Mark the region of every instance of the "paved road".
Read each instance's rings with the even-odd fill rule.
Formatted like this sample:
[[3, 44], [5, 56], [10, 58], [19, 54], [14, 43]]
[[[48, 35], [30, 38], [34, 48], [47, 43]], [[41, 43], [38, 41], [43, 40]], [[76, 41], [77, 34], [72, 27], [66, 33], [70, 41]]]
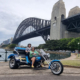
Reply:
[[0, 78], [0, 80], [80, 80], [80, 77], [78, 76], [79, 77], [75, 76], [77, 77], [73, 76], [74, 77], [70, 76], [60, 76], [48, 75], [43, 76], [45, 75], [39, 75], [37, 76], [26, 76], [22, 77], [24, 76], [20, 77], [8, 77]]
[[39, 69], [34, 70], [28, 67], [24, 66], [22, 66], [18, 69], [13, 69], [15, 70], [9, 69], [8, 64], [9, 63], [0, 63], [0, 80], [80, 80], [80, 69], [72, 68], [64, 68], [64, 70], [63, 74], [62, 74], [59, 76], [53, 75], [50, 70], [49, 71], [46, 67]]

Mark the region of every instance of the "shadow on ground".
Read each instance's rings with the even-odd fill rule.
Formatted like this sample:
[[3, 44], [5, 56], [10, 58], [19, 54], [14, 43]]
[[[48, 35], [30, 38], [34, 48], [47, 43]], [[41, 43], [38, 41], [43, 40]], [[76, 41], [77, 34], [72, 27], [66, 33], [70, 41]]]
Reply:
[[[49, 68], [47, 67], [42, 67], [38, 68], [34, 68], [33, 70], [47, 70]], [[31, 67], [27, 66], [23, 66], [19, 67], [19, 69], [33, 69]]]

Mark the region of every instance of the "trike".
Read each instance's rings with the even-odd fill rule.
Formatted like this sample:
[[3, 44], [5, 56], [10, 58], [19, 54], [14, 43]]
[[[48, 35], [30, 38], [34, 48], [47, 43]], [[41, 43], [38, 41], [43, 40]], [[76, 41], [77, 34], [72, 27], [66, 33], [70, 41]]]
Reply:
[[[16, 47], [15, 48], [12, 55], [11, 53], [8, 57], [10, 59], [9, 62], [9, 67], [12, 69], [18, 68], [20, 65], [27, 65], [31, 66], [32, 63], [30, 59], [29, 54], [26, 54], [25, 49], [26, 51], [26, 48]], [[48, 69], [51, 69], [51, 72], [56, 75], [60, 75], [63, 71], [63, 67], [62, 63], [58, 60], [46, 61], [47, 60], [43, 54], [42, 56], [45, 60], [49, 66], [48, 65]], [[41, 57], [39, 56], [40, 57], [36, 57], [36, 60], [34, 65], [35, 69], [37, 67], [42, 67], [40, 66], [41, 62]], [[46, 56], [47, 56], [47, 55], [46, 54]]]

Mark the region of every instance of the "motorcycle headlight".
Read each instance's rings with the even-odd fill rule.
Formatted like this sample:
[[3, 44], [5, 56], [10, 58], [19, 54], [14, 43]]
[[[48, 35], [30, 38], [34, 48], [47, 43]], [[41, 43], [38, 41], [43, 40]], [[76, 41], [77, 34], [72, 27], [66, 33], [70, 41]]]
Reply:
[[19, 58], [20, 57], [16, 57], [17, 61]]

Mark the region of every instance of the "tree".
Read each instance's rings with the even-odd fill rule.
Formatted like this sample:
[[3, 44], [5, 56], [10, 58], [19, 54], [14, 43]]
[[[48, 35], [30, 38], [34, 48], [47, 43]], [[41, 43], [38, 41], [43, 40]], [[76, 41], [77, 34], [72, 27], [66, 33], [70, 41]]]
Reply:
[[[78, 49], [78, 43], [80, 43], [80, 37], [76, 38], [75, 38], [71, 40], [68, 44], [68, 46], [72, 47], [71, 48], [71, 49], [76, 50]], [[80, 45], [79, 46], [80, 48]]]
[[45, 49], [43, 48], [47, 48], [49, 50], [57, 50], [62, 49], [60, 50], [65, 50], [69, 49], [68, 44], [73, 38], [67, 38], [69, 39], [65, 38], [64, 39], [56, 40], [50, 40], [45, 42], [47, 43], [39, 45], [39, 47]]
[[16, 44], [11, 44], [7, 46], [10, 48], [15, 48], [16, 46]]
[[70, 48], [68, 45], [68, 43], [74, 38], [63, 38], [65, 39], [60, 39], [60, 49], [62, 49], [66, 50]]
[[50, 40], [45, 42], [47, 43], [43, 44], [42, 44], [38, 47], [40, 48], [44, 48], [42, 49], [46, 48], [50, 50], [60, 50], [58, 49], [63, 50], [74, 50], [78, 49], [79, 46], [80, 48], [80, 44], [78, 46], [78, 42], [79, 44], [80, 42], [80, 37], [76, 38], [66, 38], [58, 40]]

